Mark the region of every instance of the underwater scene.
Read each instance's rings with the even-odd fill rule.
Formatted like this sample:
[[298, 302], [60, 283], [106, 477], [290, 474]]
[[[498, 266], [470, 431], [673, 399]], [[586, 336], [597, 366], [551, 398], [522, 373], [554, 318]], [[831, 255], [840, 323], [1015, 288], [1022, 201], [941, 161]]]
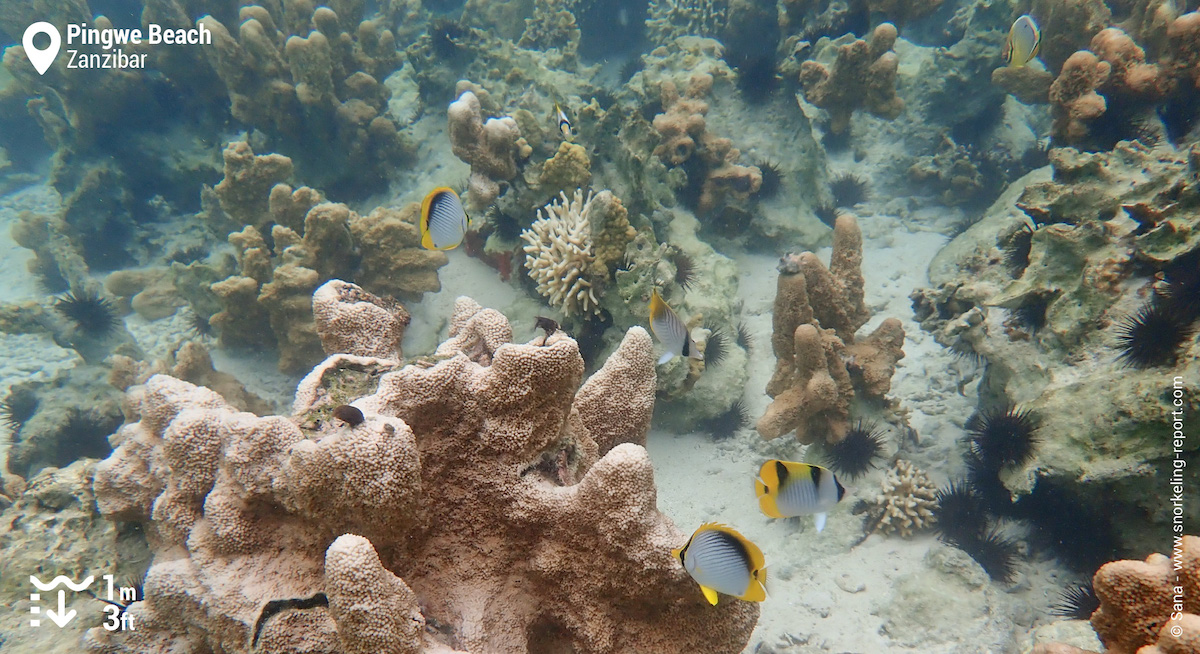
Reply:
[[1200, 654], [1200, 110], [1200, 4], [1182, 0], [0, 0], [0, 654]]

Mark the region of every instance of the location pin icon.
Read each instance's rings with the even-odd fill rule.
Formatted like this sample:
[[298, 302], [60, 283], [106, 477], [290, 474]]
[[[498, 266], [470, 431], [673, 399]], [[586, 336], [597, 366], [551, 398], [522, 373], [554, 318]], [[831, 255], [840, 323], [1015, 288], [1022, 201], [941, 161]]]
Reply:
[[[61, 36], [53, 24], [43, 21], [32, 23], [25, 31], [22, 42], [26, 55], [39, 74], [43, 75], [53, 62], [58, 54], [61, 44]], [[44, 49], [39, 49], [34, 46], [34, 37], [40, 34], [48, 35], [50, 41], [48, 47]]]

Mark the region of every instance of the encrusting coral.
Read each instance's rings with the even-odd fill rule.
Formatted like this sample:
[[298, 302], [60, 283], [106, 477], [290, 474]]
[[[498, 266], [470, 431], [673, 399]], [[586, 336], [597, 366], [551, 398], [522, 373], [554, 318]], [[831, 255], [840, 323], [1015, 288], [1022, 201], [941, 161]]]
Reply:
[[925, 472], [906, 460], [899, 458], [887, 472], [881, 483], [881, 491], [874, 498], [866, 500], [875, 516], [874, 530], [887, 534], [896, 533], [905, 538], [911, 537], [914, 531], [930, 527], [938, 519], [933, 511], [937, 506], [936, 496], [938, 489]]
[[[359, 426], [310, 418], [326, 410], [343, 378], [368, 360], [337, 354], [298, 390], [295, 421], [235, 412], [213, 392], [161, 375], [128, 392], [129, 422], [119, 430], [117, 452], [97, 466], [95, 489], [100, 512], [111, 519], [143, 523], [155, 556], [146, 576], [145, 599], [127, 609], [138, 629], [119, 632], [91, 629], [83, 642], [88, 651], [112, 654], [212, 650], [231, 652], [470, 652], [505, 654], [533, 651], [739, 652], [745, 647], [759, 612], [756, 604], [732, 600], [710, 607], [669, 550], [687, 540], [655, 507], [653, 471], [641, 441], [649, 427], [650, 411], [624, 412], [626, 406], [652, 407], [654, 361], [648, 333], [635, 326], [613, 356], [618, 360], [575, 401], [584, 368], [576, 343], [561, 331], [523, 345], [505, 342], [512, 328], [503, 316], [460, 297], [451, 325], [451, 337], [430, 361], [381, 374], [376, 392], [352, 401], [366, 418]], [[262, 608], [270, 601], [312, 597], [324, 592], [329, 603], [265, 616]], [[592, 430], [603, 434], [611, 449], [600, 458]]]
[[1050, 86], [1049, 97], [1054, 116], [1053, 135], [1067, 143], [1079, 142], [1088, 134], [1087, 122], [1100, 117], [1107, 109], [1106, 99], [1095, 91], [1108, 80], [1111, 69], [1110, 64], [1101, 60], [1090, 51], [1079, 51], [1070, 56], [1063, 65], [1061, 73]]
[[599, 298], [610, 280], [611, 270], [636, 232], [628, 223], [627, 214], [619, 199], [606, 190], [594, 195], [590, 190], [585, 198], [582, 189], [577, 189], [571, 198], [561, 191], [557, 199], [538, 211], [538, 219], [520, 235], [524, 241], [525, 265], [539, 292], [548, 298], [550, 305], [559, 308], [568, 316], [585, 316], [599, 312]]
[[[1190, 654], [1200, 650], [1200, 536], [1183, 536], [1176, 539], [1173, 555], [1178, 557], [1177, 562], [1162, 554], [1151, 554], [1145, 561], [1121, 560], [1105, 564], [1094, 574], [1093, 585], [1101, 606], [1091, 615], [1091, 624], [1109, 654]], [[1052, 643], [1035, 647], [1032, 654], [1051, 654], [1068, 651], [1074, 654], [1093, 654], [1087, 650]]]
[[777, 359], [775, 371], [765, 390], [774, 399], [756, 425], [763, 438], [772, 439], [794, 430], [801, 441], [809, 444], [822, 437], [831, 444], [842, 440], [849, 428], [849, 409], [858, 377], [859, 392], [880, 399], [890, 390], [890, 380], [898, 360], [903, 357], [904, 332], [899, 321], [889, 317], [869, 336], [856, 343], [855, 334], [869, 318], [864, 301], [862, 264], [862, 237], [855, 218], [844, 212], [835, 223], [831, 260], [828, 270], [812, 252], [785, 256], [781, 262], [773, 314], [772, 346]]
[[830, 130], [839, 135], [847, 129], [854, 109], [862, 108], [879, 117], [889, 119], [897, 117], [904, 110], [904, 101], [896, 95], [895, 87], [897, 78], [898, 60], [892, 49], [897, 37], [896, 27], [889, 23], [881, 23], [872, 33], [869, 42], [859, 39], [838, 46], [836, 58], [831, 69], [818, 61], [805, 61], [801, 66], [799, 77], [807, 101], [828, 111], [831, 119]]
[[400, 343], [411, 318], [407, 311], [397, 303], [368, 293], [357, 285], [334, 279], [325, 283], [314, 292], [312, 302], [316, 330], [326, 354], [344, 353], [359, 356], [397, 359], [401, 356]]

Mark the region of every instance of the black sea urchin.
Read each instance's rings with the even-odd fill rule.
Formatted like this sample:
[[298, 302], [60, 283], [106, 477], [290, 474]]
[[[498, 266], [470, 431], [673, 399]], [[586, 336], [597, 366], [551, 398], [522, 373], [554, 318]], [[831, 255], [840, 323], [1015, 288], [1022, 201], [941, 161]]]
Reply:
[[998, 471], [1008, 467], [1023, 465], [1032, 459], [1036, 447], [1040, 440], [1036, 434], [1039, 422], [1031, 411], [1011, 408], [987, 410], [975, 414], [966, 422], [966, 429], [971, 435], [969, 447], [971, 453], [984, 468]]
[[743, 97], [749, 104], [758, 104], [766, 101], [779, 85], [776, 62], [773, 53], [730, 53], [725, 57], [727, 62], [737, 71], [737, 86]]
[[1174, 312], [1189, 323], [1200, 318], [1200, 249], [1178, 257], [1163, 269], [1163, 279], [1165, 283], [1155, 298], [1155, 303], [1161, 305]]
[[839, 173], [831, 179], [829, 188], [836, 207], [848, 208], [865, 201], [869, 196], [869, 190], [868, 183], [865, 179], [851, 173]]
[[960, 479], [939, 490], [936, 496], [937, 506], [933, 511], [937, 520], [934, 527], [939, 536], [945, 540], [969, 538], [982, 536], [988, 525], [987, 513], [983, 500], [966, 479]]
[[1121, 351], [1117, 358], [1126, 366], [1141, 368], [1173, 366], [1181, 348], [1195, 333], [1193, 325], [1178, 312], [1166, 304], [1151, 303], [1143, 306], [1135, 315], [1126, 318], [1117, 329], [1117, 340]]
[[188, 327], [188, 331], [198, 338], [212, 337], [215, 331], [210, 321], [212, 319], [192, 310], [187, 319]]
[[93, 337], [103, 338], [112, 333], [120, 322], [112, 303], [94, 291], [78, 291], [73, 290], [55, 300], [54, 307], [57, 311], [74, 324], [77, 330]]
[[27, 421], [36, 413], [39, 403], [36, 395], [30, 388], [14, 387], [0, 403], [0, 421], [14, 434], [18, 433]]
[[1030, 543], [1037, 548], [1051, 552], [1066, 567], [1080, 574], [1091, 575], [1102, 565], [1119, 557], [1121, 548], [1118, 533], [1109, 516], [1114, 507], [1098, 508], [1095, 501], [1082, 497], [1066, 483], [1047, 478], [1039, 481], [1033, 492], [1023, 497], [1016, 505], [1017, 515], [1030, 523]]
[[876, 467], [875, 461], [882, 457], [885, 431], [877, 429], [874, 424], [866, 425], [861, 420], [850, 429], [842, 440], [828, 447], [827, 458], [829, 465], [834, 471], [847, 477], [852, 480], [857, 478]]
[[782, 188], [782, 171], [777, 163], [767, 160], [765, 161], [760, 161], [755, 164], [760, 170], [762, 180], [759, 190], [757, 194], [760, 199], [767, 199], [776, 196]]
[[754, 339], [748, 325], [744, 322], [739, 322], [736, 327], [736, 340], [737, 344], [747, 351], [751, 350], [754, 344]]
[[87, 410], [75, 408], [68, 411], [66, 421], [59, 430], [57, 436], [58, 446], [54, 466], [63, 467], [80, 458], [86, 457], [103, 459], [113, 453], [107, 437], [120, 426], [122, 421], [119, 416], [103, 415]]
[[627, 83], [637, 73], [644, 69], [645, 65], [641, 55], [634, 55], [623, 62], [619, 70], [619, 79], [622, 84]]
[[816, 217], [824, 224], [832, 229], [839, 214], [839, 208], [830, 204], [822, 203], [813, 207], [813, 211]]
[[727, 332], [720, 325], [714, 325], [709, 328], [710, 332], [705, 344], [705, 348], [703, 352], [705, 366], [710, 367], [719, 365], [728, 355], [728, 349], [729, 345]]
[[1048, 307], [1053, 299], [1053, 295], [1040, 293], [1028, 295], [1016, 308], [1011, 310], [1011, 314], [1017, 325], [1034, 334], [1046, 325]]
[[735, 400], [727, 411], [701, 422], [700, 429], [709, 434], [713, 440], [722, 440], [732, 437], [736, 431], [750, 424], [749, 414], [745, 404], [740, 400]]
[[1010, 273], [1015, 278], [1019, 278], [1029, 265], [1034, 231], [1033, 227], [1027, 223], [1023, 223], [1021, 228], [1012, 233], [1006, 240], [1003, 245], [1004, 262]]
[[686, 290], [690, 289], [692, 283], [695, 281], [696, 269], [694, 260], [688, 255], [677, 250], [672, 259], [676, 269], [675, 274], [675, 281], [682, 289]]
[[1087, 583], [1070, 586], [1060, 592], [1057, 602], [1051, 608], [1049, 612], [1056, 616], [1079, 620], [1088, 620], [1099, 606], [1100, 602], [1090, 581]]
[[992, 580], [1006, 584], [1011, 582], [1014, 575], [1019, 552], [1017, 542], [1003, 535], [998, 529], [994, 528], [978, 536], [961, 538], [945, 539], [948, 543], [962, 550], [972, 557], [985, 571]]

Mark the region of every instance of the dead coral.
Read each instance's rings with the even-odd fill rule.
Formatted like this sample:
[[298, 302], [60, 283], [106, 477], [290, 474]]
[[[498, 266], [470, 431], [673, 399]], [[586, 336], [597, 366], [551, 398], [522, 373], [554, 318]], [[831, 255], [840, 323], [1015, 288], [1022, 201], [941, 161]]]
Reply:
[[853, 111], [862, 108], [879, 117], [889, 120], [896, 117], [904, 110], [904, 102], [896, 94], [895, 90], [898, 62], [896, 54], [891, 50], [897, 37], [896, 27], [889, 23], [882, 23], [873, 31], [869, 42], [860, 39], [838, 46], [836, 59], [832, 69], [816, 61], [805, 61], [801, 66], [799, 78], [807, 101], [828, 111], [831, 119], [830, 130], [836, 134], [842, 134], [847, 128]]

